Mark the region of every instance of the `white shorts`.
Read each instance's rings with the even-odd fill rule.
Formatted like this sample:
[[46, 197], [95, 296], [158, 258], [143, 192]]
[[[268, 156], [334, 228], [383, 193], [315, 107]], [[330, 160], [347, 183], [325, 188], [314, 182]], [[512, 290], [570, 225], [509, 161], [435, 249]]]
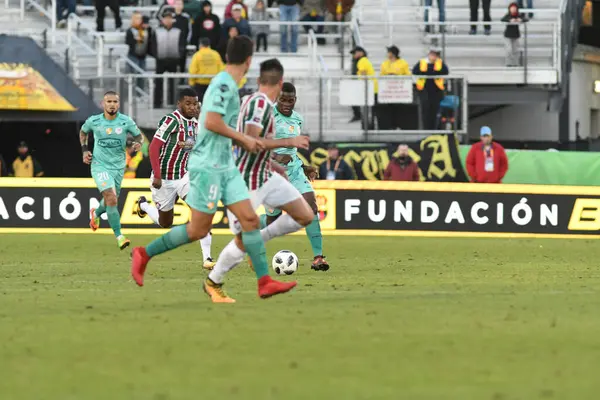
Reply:
[[[162, 180], [162, 185], [160, 189], [156, 189], [151, 185], [152, 200], [159, 211], [169, 211], [173, 209], [178, 197], [184, 200], [189, 191], [189, 177], [187, 173], [181, 179], [175, 180]], [[151, 175], [151, 183], [153, 179], [153, 175]]]
[[[277, 173], [273, 172], [267, 183], [257, 190], [250, 192], [250, 198], [254, 211], [262, 205], [268, 208], [278, 208], [295, 200], [302, 197], [301, 193], [287, 180]], [[242, 232], [241, 226], [234, 214], [227, 210], [230, 229], [236, 235]]]

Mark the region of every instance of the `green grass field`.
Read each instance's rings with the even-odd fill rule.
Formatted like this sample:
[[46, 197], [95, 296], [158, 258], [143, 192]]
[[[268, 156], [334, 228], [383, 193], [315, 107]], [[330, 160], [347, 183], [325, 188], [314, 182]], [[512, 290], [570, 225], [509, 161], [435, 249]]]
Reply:
[[[243, 264], [228, 278], [227, 291], [239, 301], [233, 305], [212, 305], [199, 288], [205, 274], [199, 266], [200, 250], [196, 243], [152, 261], [144, 288], [137, 288], [129, 277], [129, 256], [118, 251], [111, 235], [24, 235], [0, 235], [0, 399], [24, 399], [416, 399], [597, 399], [600, 388], [600, 275], [598, 271], [600, 248], [596, 241], [339, 237], [325, 236], [326, 253], [333, 268], [327, 274], [309, 271], [309, 243], [303, 235], [277, 240], [268, 246], [269, 254], [284, 248], [297, 252], [302, 264], [296, 276], [300, 286], [294, 292], [264, 301], [257, 298], [253, 273]], [[215, 236], [214, 249], [216, 254], [230, 237]], [[134, 245], [148, 243], [152, 236], [133, 236]]]

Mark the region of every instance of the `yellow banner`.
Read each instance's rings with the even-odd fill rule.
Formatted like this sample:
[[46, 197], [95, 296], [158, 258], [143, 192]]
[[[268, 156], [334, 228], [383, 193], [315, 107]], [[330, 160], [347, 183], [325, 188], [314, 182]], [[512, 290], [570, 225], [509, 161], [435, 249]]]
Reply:
[[0, 63], [0, 109], [9, 110], [54, 111], [75, 111], [76, 109], [36, 70], [27, 64]]

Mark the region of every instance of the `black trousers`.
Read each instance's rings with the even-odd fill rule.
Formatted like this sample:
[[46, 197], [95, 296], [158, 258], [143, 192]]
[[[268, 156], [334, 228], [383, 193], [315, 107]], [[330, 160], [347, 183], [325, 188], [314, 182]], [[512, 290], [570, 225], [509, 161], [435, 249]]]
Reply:
[[115, 25], [117, 29], [121, 27], [122, 23], [120, 15], [119, 4], [119, 0], [96, 0], [97, 32], [104, 32], [104, 26], [105, 10], [108, 6], [113, 13], [115, 20]]
[[[163, 78], [155, 78], [154, 99], [154, 108], [161, 108], [161, 106], [166, 107], [175, 104], [174, 99], [174, 94], [175, 84], [174, 79], [168, 79], [167, 86], [167, 100], [168, 104], [163, 104]], [[162, 74], [166, 72], [176, 73], [177, 71], [180, 60], [178, 59], [172, 59], [160, 60], [156, 59], [156, 74]]]
[[199, 84], [195, 84], [194, 87], [193, 87], [197, 94], [200, 102], [203, 102], [203, 98], [205, 94], [208, 87], [208, 85]]
[[[374, 96], [374, 106], [360, 107], [362, 106], [352, 106], [353, 114], [354, 117], [361, 120], [361, 125], [362, 129], [366, 129], [365, 125], [367, 124], [369, 129], [375, 129], [375, 124], [376, 114], [378, 114], [379, 109], [378, 98], [376, 93]], [[362, 110], [366, 109], [366, 115], [363, 115]]]
[[429, 90], [425, 89], [420, 93], [420, 97], [422, 110], [422, 115], [423, 129], [428, 130], [438, 130], [438, 114], [441, 102], [444, 97], [444, 93], [439, 90]]
[[[473, 22], [478, 21], [478, 12], [480, 0], [469, 0], [470, 4], [470, 21]], [[483, 21], [486, 22], [490, 22], [491, 20], [490, 10], [491, 0], [481, 0], [481, 4], [483, 9], [484, 16]], [[477, 25], [471, 25], [471, 29], [477, 30]], [[485, 29], [491, 29], [491, 25], [485, 25]]]
[[261, 45], [262, 42], [263, 50], [266, 52], [268, 49], [267, 34], [265, 33], [260, 33], [256, 35], [256, 51], [258, 52]]
[[401, 127], [402, 113], [400, 112], [403, 105], [399, 104], [379, 104], [378, 122], [380, 130], [393, 130]]

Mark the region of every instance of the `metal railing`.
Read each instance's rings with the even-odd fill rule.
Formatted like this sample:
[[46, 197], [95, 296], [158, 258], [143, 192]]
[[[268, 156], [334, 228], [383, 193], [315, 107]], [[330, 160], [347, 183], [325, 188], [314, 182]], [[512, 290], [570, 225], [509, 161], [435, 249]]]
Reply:
[[[440, 118], [436, 123], [437, 129], [424, 129], [426, 111], [423, 97], [413, 88], [413, 84], [419, 77], [407, 76], [358, 77], [354, 76], [328, 76], [326, 64], [319, 61], [322, 76], [300, 77], [286, 76], [285, 79], [295, 84], [298, 92], [297, 111], [303, 115], [305, 120], [305, 131], [315, 140], [323, 141], [340, 139], [369, 141], [402, 139], [406, 140], [426, 136], [433, 133], [455, 133], [465, 136], [468, 125], [468, 84], [463, 76], [445, 76], [446, 88], [445, 95], [459, 99], [452, 109], [439, 106]], [[189, 78], [205, 78], [211, 76], [182, 74], [166, 74], [155, 74], [108, 76], [92, 79], [82, 80], [81, 84], [88, 87], [93, 100], [97, 102], [106, 90], [115, 90], [121, 95], [123, 111], [138, 120], [138, 124], [144, 127], [155, 127], [160, 118], [175, 107], [176, 92], [182, 88], [187, 87]], [[400, 85], [408, 91], [399, 94], [398, 103], [373, 103], [372, 94], [369, 86], [375, 77], [381, 84], [385, 79], [395, 85]], [[364, 81], [353, 94], [353, 105], [362, 108], [365, 117], [364, 122], [347, 123], [352, 115], [347, 97], [342, 100], [349, 81]], [[403, 122], [402, 130], [393, 129], [380, 129], [385, 113], [391, 113], [402, 116]], [[246, 89], [256, 89], [256, 75], [248, 75], [247, 85]], [[140, 86], [148, 89], [140, 90]]]

